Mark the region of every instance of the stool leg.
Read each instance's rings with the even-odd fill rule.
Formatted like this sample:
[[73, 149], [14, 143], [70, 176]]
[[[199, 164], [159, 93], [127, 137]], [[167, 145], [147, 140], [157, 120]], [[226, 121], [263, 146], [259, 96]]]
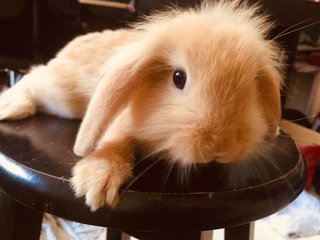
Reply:
[[130, 240], [130, 236], [125, 233], [124, 233], [117, 229], [111, 228], [107, 228], [107, 233], [106, 240]]
[[250, 223], [230, 228], [226, 228], [225, 231], [225, 240], [253, 240], [254, 230], [254, 222]]
[[201, 232], [194, 231], [186, 232], [134, 232], [130, 231], [126, 233], [130, 234], [129, 235], [134, 237], [140, 240], [187, 240], [201, 240]]
[[157, 240], [175, 240], [179, 239], [184, 240], [201, 240], [201, 232], [194, 231], [190, 232], [192, 231], [188, 232], [175, 232], [169, 233], [171, 232], [165, 233], [166, 232], [157, 233], [154, 239]]
[[41, 225], [43, 216], [43, 212], [36, 211], [30, 208], [24, 206], [18, 203], [11, 199], [1, 192], [0, 193], [0, 213], [1, 211], [0, 220], [0, 232], [1, 240], [18, 240], [22, 239], [27, 240], [35, 240], [40, 238]]

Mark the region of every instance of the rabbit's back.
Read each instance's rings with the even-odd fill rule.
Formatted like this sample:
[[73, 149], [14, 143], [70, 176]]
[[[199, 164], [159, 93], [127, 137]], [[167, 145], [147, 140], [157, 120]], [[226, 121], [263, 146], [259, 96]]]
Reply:
[[63, 48], [52, 61], [67, 61], [71, 64], [79, 68], [78, 70], [85, 74], [86, 78], [82, 84], [85, 87], [87, 81], [95, 82], [98, 81], [101, 68], [106, 61], [113, 55], [116, 48], [125, 44], [131, 41], [135, 35], [134, 31], [127, 29], [120, 29], [118, 30], [107, 30], [100, 32], [96, 32], [90, 33], [77, 37]]

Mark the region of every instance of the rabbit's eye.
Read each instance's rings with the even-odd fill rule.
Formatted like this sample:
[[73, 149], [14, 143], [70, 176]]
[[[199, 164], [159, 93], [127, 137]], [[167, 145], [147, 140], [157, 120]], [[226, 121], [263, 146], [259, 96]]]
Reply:
[[182, 70], [175, 70], [173, 74], [173, 81], [175, 85], [178, 89], [183, 89], [185, 85], [187, 77], [186, 72]]

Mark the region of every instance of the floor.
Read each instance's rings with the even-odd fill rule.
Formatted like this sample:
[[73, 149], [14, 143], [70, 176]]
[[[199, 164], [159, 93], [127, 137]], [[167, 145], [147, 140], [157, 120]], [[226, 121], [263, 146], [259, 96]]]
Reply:
[[[255, 225], [255, 229], [254, 240], [286, 240], [291, 238], [286, 238], [278, 233], [263, 221], [257, 221]], [[319, 240], [320, 238], [320, 232], [318, 235], [310, 237], [302, 238], [297, 238], [300, 240]], [[222, 240], [223, 238], [217, 239], [214, 240]]]

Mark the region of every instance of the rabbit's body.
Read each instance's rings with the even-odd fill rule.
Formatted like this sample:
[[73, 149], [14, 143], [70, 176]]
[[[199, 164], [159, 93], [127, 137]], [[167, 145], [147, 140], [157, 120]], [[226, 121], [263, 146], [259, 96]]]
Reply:
[[[63, 117], [72, 118], [83, 118], [89, 101], [101, 77], [99, 76], [103, 64], [112, 54], [114, 48], [131, 40], [134, 34], [132, 31], [124, 30], [115, 31], [107, 30], [97, 34], [97, 32], [78, 37], [72, 41], [61, 50], [54, 59], [48, 62], [47, 66], [36, 66], [14, 88], [8, 91], [2, 96], [0, 104], [1, 109], [0, 114], [0, 119], [18, 119], [26, 117], [34, 113], [36, 109], [40, 110]], [[13, 105], [20, 103], [16, 99], [20, 99], [25, 108], [9, 107]], [[10, 113], [11, 110], [16, 113]]]
[[118, 191], [122, 183], [130, 178], [135, 149], [138, 142], [143, 143], [145, 154], [162, 154], [170, 160], [184, 164], [204, 163], [214, 160], [225, 163], [244, 159], [259, 152], [267, 139], [273, 139], [280, 117], [279, 89], [281, 84], [277, 51], [272, 42], [265, 39], [269, 25], [263, 17], [257, 16], [257, 8], [241, 5], [238, 0], [231, 3], [222, 1], [215, 4], [204, 3], [199, 9], [187, 10], [174, 10], [152, 17], [143, 23], [137, 24], [132, 29], [101, 32], [79, 37], [70, 43], [52, 60], [45, 66], [35, 67], [13, 88], [4, 93], [0, 100], [0, 120], [22, 118], [31, 115], [38, 109], [64, 117], [75, 118], [84, 118], [77, 136], [74, 150], [77, 155], [85, 156], [74, 168], [72, 183], [77, 196], [86, 196], [86, 202], [93, 210], [105, 204], [114, 205], [117, 201]]

